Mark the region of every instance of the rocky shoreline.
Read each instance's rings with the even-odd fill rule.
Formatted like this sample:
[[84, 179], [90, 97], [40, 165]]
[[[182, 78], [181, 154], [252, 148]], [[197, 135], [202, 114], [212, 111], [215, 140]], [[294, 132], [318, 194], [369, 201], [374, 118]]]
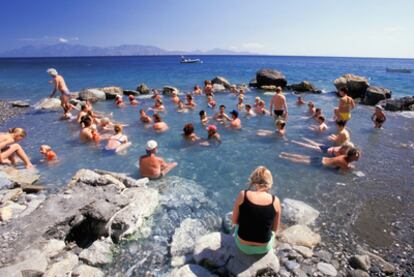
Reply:
[[4, 125], [8, 120], [14, 117], [21, 115], [21, 114], [26, 112], [28, 106], [21, 107], [17, 106], [13, 106], [12, 103], [8, 102], [9, 101], [0, 100], [0, 125]]
[[[119, 243], [142, 231], [154, 215], [161, 204], [172, 202], [169, 198], [162, 200], [168, 181], [163, 186], [153, 187], [146, 178], [137, 180], [131, 178], [124, 174], [98, 170], [80, 169], [65, 188], [57, 193], [49, 195], [42, 193], [33, 194], [18, 188], [1, 190], [1, 213], [0, 276], [47, 276], [105, 276], [110, 265], [115, 262], [119, 251]], [[341, 251], [322, 241], [317, 224], [320, 212], [300, 200], [284, 199], [282, 205], [282, 217], [283, 225], [277, 236], [277, 243], [274, 250], [263, 256], [248, 256], [241, 253], [237, 248], [231, 235], [230, 213], [221, 219], [218, 215], [213, 220], [190, 216], [182, 220], [177, 228], [165, 239], [168, 243], [163, 254], [169, 260], [171, 266], [167, 273], [172, 276], [381, 276], [397, 274], [396, 267], [376, 254], [361, 248], [352, 253]], [[3, 177], [3, 181], [8, 178], [15, 188], [20, 181], [30, 185], [36, 182], [37, 175], [27, 173], [25, 178], [13, 181], [9, 175]], [[148, 271], [146, 276], [158, 276], [154, 272]]]

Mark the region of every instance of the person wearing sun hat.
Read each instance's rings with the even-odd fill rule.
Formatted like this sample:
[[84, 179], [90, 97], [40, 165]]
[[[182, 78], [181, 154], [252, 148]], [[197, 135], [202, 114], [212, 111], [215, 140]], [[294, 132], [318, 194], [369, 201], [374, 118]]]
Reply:
[[154, 140], [149, 140], [146, 144], [146, 155], [140, 157], [139, 161], [139, 165], [140, 173], [142, 177], [147, 177], [152, 180], [161, 178], [167, 174], [172, 169], [177, 166], [177, 162], [167, 163], [161, 157], [157, 157], [156, 155], [158, 147], [158, 143]]

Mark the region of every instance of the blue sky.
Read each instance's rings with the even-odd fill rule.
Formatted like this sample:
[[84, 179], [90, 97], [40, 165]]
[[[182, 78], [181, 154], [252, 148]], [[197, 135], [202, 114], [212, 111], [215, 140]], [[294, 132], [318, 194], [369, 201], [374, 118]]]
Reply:
[[329, 0], [292, 0], [288, 1], [274, 0], [142, 0], [54, 0], [2, 0], [0, 4], [0, 52], [29, 44], [58, 43], [69, 43], [98, 46], [112, 46], [124, 44], [139, 44], [152, 45], [171, 50], [186, 50], [219, 48], [268, 54], [281, 55], [361, 56], [368, 57], [397, 57], [414, 58], [414, 0], [367, 0], [351, 1]]

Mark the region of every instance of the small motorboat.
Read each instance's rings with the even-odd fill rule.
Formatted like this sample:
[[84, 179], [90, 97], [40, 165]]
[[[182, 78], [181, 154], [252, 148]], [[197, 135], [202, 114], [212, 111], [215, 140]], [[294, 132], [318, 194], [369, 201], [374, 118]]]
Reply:
[[181, 56], [181, 60], [180, 63], [201, 63], [203, 62], [199, 59], [192, 59], [186, 58], [183, 56]]
[[411, 73], [412, 71], [412, 69], [404, 68], [388, 68], [387, 66], [386, 70], [387, 72], [400, 73]]

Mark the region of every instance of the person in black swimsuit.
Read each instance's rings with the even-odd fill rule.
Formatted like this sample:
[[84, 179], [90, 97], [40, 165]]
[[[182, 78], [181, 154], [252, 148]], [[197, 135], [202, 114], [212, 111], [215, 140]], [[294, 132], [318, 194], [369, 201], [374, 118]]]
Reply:
[[281, 212], [280, 202], [278, 198], [269, 193], [273, 183], [272, 173], [265, 166], [260, 166], [253, 171], [250, 177], [250, 186], [249, 190], [244, 190], [239, 193], [234, 205], [232, 223], [233, 221], [235, 243], [242, 252], [246, 254], [262, 254], [266, 253], [273, 248], [275, 240], [275, 234], [280, 224]]

